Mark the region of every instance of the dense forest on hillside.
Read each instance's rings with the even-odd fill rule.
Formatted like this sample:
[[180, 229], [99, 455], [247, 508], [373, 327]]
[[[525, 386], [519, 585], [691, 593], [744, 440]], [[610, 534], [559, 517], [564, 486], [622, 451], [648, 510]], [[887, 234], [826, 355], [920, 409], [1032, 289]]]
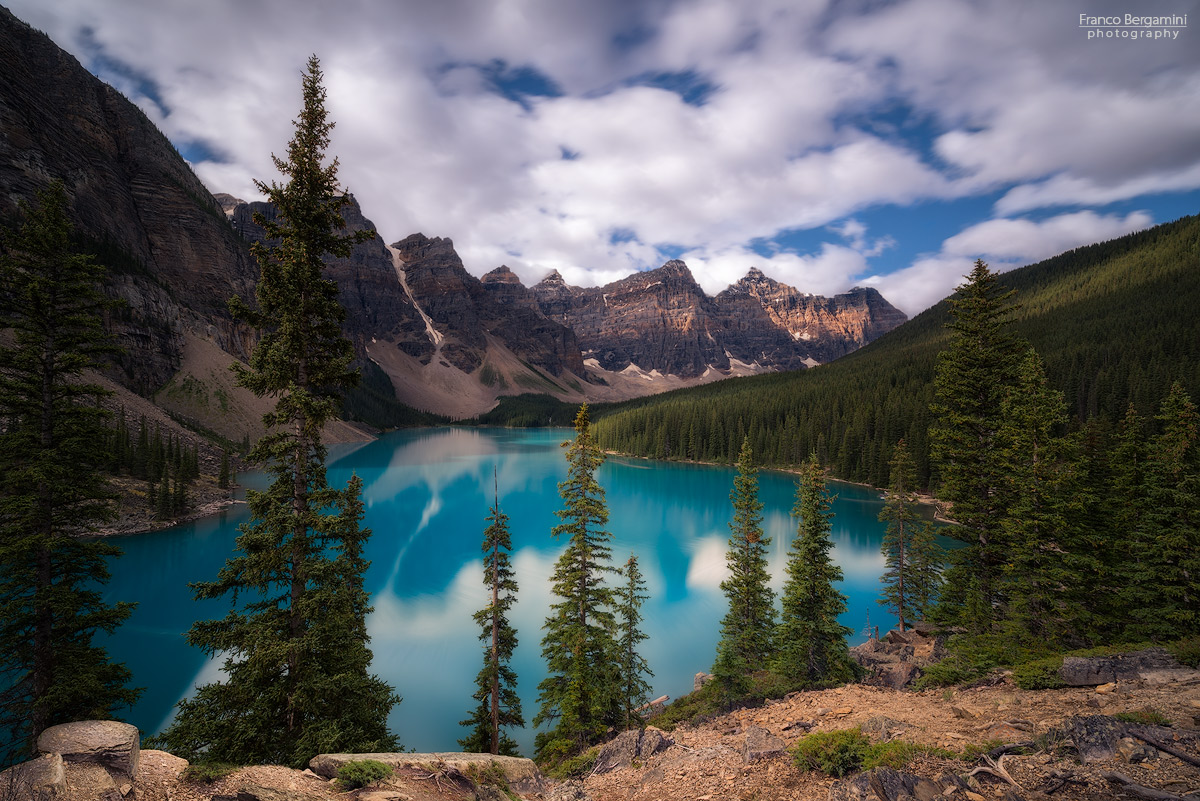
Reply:
[[[762, 465], [795, 465], [813, 453], [840, 478], [883, 486], [896, 441], [906, 438], [923, 485], [938, 483], [931, 471], [928, 444], [929, 406], [937, 354], [947, 343], [948, 304], [944, 300], [868, 346], [827, 365], [809, 370], [736, 379], [595, 409], [597, 438], [604, 448], [652, 458], [733, 463], [746, 436]], [[1070, 427], [1077, 428], [1090, 418], [1115, 425], [1130, 403], [1147, 419], [1176, 380], [1193, 396], [1200, 395], [1200, 340], [1197, 336], [1196, 310], [1200, 308], [1200, 217], [1191, 216], [1122, 238], [1077, 249], [1001, 276], [1002, 284], [1016, 291], [1015, 333], [1041, 353], [1051, 385], [1064, 392], [1070, 411]]]

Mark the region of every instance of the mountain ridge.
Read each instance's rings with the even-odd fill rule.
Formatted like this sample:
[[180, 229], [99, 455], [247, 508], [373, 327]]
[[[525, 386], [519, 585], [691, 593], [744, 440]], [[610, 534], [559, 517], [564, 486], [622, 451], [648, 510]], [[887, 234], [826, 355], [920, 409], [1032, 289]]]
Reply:
[[[461, 418], [492, 409], [500, 396], [544, 392], [568, 403], [613, 401], [736, 375], [804, 366], [856, 347], [887, 322], [855, 323], [864, 310], [852, 309], [843, 324], [827, 325], [820, 333], [837, 339], [823, 352], [777, 329], [781, 320], [747, 304], [747, 320], [705, 295], [681, 260], [633, 274], [607, 287], [580, 289], [548, 278], [529, 288], [503, 265], [477, 279], [465, 269], [450, 239], [414, 234], [388, 245], [353, 196], [343, 210], [348, 230], [375, 232], [346, 259], [330, 259], [326, 275], [337, 282], [364, 387], [346, 397], [346, 406], [380, 428], [428, 418], [405, 411], [405, 406]], [[269, 204], [210, 193], [163, 133], [121, 93], [98, 79], [47, 37], [0, 8], [0, 144], [0, 220], [15, 222], [19, 206], [53, 178], [63, 178], [81, 246], [110, 268], [104, 291], [125, 303], [107, 322], [123, 351], [109, 375], [121, 385], [182, 417], [235, 441], [262, 433], [250, 393], [236, 386], [220, 363], [247, 359], [258, 333], [233, 318], [226, 302], [235, 296], [252, 303], [259, 270], [249, 245], [264, 240], [254, 214], [275, 215]]]

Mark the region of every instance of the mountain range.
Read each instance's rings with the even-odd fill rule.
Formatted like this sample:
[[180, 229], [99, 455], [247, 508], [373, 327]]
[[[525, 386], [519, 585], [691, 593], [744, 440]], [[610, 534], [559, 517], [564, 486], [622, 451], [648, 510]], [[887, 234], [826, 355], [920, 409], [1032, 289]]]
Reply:
[[[453, 418], [469, 417], [491, 408], [502, 394], [545, 393], [569, 402], [619, 400], [735, 376], [803, 368], [837, 359], [905, 321], [905, 316], [872, 289], [857, 288], [831, 298], [808, 295], [771, 279], [756, 269], [715, 297], [705, 295], [683, 262], [675, 260], [602, 287], [569, 287], [556, 271], [529, 288], [505, 265], [477, 278], [467, 271], [449, 239], [415, 234], [388, 245], [352, 196], [344, 214], [348, 229], [375, 232], [347, 258], [330, 260], [328, 273], [338, 284], [351, 338], [371, 391], [380, 399]], [[232, 384], [228, 363], [248, 356], [256, 334], [231, 318], [226, 301], [235, 295], [251, 301], [258, 270], [248, 245], [264, 236], [253, 215], [273, 216], [270, 205], [210, 193], [169, 141], [138, 108], [42, 35], [0, 7], [0, 181], [0, 219], [11, 226], [19, 219], [18, 204], [56, 177], [65, 181], [80, 246], [110, 268], [106, 291], [125, 303], [107, 322], [123, 351], [110, 376], [120, 385], [231, 439], [257, 433], [259, 402]], [[396, 416], [385, 410], [370, 422], [385, 424]]]

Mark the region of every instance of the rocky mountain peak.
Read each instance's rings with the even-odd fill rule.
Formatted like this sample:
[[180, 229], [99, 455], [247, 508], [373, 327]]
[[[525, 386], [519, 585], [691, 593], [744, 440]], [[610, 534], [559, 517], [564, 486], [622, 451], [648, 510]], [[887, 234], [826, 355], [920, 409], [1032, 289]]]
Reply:
[[566, 287], [565, 281], [558, 271], [555, 269], [538, 282], [537, 286], [543, 288], [562, 287]]
[[246, 206], [247, 202], [243, 200], [227, 193], [216, 193], [212, 196], [220, 205], [226, 217], [232, 219], [235, 210], [240, 206]]
[[519, 277], [514, 273], [506, 265], [502, 265], [484, 275], [481, 280], [484, 284], [497, 283], [523, 285]]

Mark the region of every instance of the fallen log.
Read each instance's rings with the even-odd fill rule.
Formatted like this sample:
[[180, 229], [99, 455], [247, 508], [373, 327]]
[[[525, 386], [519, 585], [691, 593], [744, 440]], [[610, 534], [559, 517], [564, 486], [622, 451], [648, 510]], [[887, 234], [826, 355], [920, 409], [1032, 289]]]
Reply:
[[1125, 791], [1141, 798], [1150, 799], [1154, 801], [1185, 801], [1185, 797], [1165, 791], [1147, 787], [1138, 784], [1128, 777], [1116, 772], [1101, 772], [1102, 777], [1111, 783], [1121, 785]]
[[1200, 766], [1200, 759], [1167, 744], [1161, 742], [1154, 738], [1141, 732], [1136, 729], [1131, 728], [1128, 733], [1159, 750], [1176, 757], [1185, 762], [1195, 766]]

